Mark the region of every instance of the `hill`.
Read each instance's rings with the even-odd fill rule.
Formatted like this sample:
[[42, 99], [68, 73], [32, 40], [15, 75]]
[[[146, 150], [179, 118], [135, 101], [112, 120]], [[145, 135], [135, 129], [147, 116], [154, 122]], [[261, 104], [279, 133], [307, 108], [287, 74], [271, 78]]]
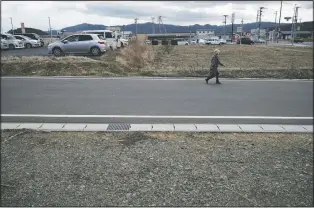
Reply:
[[[224, 26], [210, 25], [211, 24], [201, 25], [197, 24], [189, 26], [183, 26], [167, 24], [163, 24], [166, 29], [167, 33], [186, 32], [194, 32], [198, 29], [212, 29], [221, 34], [224, 30]], [[85, 30], [99, 30], [104, 29], [108, 26], [102, 25], [97, 25], [85, 23], [84, 23], [82, 24], [81, 24], [64, 28], [63, 29], [69, 32], [73, 32]], [[148, 22], [147, 23], [137, 24], [138, 29], [138, 33], [148, 33], [146, 34], [152, 33], [152, 23]], [[135, 24], [132, 24], [123, 26], [119, 25], [115, 25], [114, 27], [118, 26], [119, 28], [120, 26], [122, 30], [128, 31], [132, 31], [134, 34], [136, 30], [136, 26]], [[257, 27], [257, 23], [248, 23], [243, 25], [243, 30], [247, 32]], [[261, 28], [268, 28], [274, 26], [274, 22], [262, 22], [261, 24]], [[227, 32], [231, 32], [231, 25], [226, 25], [226, 30]], [[158, 24], [155, 24], [155, 29], [156, 33], [159, 33], [159, 28]], [[234, 24], [234, 32], [239, 25], [240, 27], [240, 24]]]
[[[25, 28], [25, 32], [28, 33], [35, 33], [39, 35], [48, 35], [48, 33], [38, 29], [32, 28]], [[22, 33], [22, 32], [21, 28], [18, 28], [14, 30], [14, 33]], [[12, 34], [12, 30], [10, 30], [7, 32]]]
[[[303, 22], [301, 25], [300, 30], [303, 31], [313, 31], [313, 24], [314, 22], [312, 21], [308, 22]], [[291, 31], [291, 23], [289, 24], [286, 23], [286, 24], [280, 26], [280, 30], [283, 31]], [[272, 30], [276, 28], [274, 27], [269, 28]], [[297, 25], [300, 26], [300, 24]]]

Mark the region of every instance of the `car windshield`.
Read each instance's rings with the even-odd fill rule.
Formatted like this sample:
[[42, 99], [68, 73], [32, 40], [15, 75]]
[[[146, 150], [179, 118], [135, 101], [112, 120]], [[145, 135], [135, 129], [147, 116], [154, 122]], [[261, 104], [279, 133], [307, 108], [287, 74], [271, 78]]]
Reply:
[[7, 39], [10, 40], [15, 40], [17, 39], [13, 36], [7, 36]]
[[102, 35], [98, 35], [99, 39], [101, 40], [105, 40], [104, 36]]
[[26, 36], [19, 36], [22, 38], [28, 40], [32, 39]]
[[36, 34], [33, 35], [38, 39], [40, 38], [40, 36]]

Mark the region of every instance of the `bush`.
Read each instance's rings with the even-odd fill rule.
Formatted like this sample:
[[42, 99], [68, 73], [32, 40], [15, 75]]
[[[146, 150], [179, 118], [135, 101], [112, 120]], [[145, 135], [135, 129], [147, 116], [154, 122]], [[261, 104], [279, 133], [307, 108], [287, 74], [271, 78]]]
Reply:
[[152, 48], [152, 46], [142, 43], [138, 41], [134, 41], [130, 42], [129, 47], [126, 47], [122, 49], [121, 50], [117, 55], [116, 57], [116, 61], [125, 66], [129, 68], [135, 68], [139, 69], [144, 67], [145, 66], [154, 62], [155, 54]]

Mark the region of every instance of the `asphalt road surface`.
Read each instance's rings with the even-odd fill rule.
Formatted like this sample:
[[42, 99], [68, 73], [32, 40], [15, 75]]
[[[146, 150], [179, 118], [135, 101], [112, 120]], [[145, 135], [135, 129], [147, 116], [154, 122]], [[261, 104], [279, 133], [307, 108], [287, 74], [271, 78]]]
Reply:
[[48, 56], [48, 51], [47, 46], [42, 46], [44, 47], [32, 48], [28, 49], [24, 49], [6, 50], [1, 50], [1, 56]]
[[[214, 123], [255, 123], [294, 124], [311, 125], [313, 121], [313, 82], [309, 81], [234, 80], [221, 80], [223, 85], [216, 85], [212, 79], [208, 86], [203, 79], [163, 79], [131, 78], [74, 78], [23, 78], [3, 77], [1, 81], [1, 102], [2, 122], [78, 122], [91, 123], [95, 122], [114, 123]], [[274, 117], [310, 117], [305, 119], [286, 119], [274, 118], [270, 119], [258, 118], [267, 116]], [[32, 118], [21, 115], [14, 117], [3, 116], [6, 114], [31, 114]], [[57, 119], [54, 115], [64, 115]], [[184, 116], [178, 118], [170, 116]], [[244, 119], [240, 116], [249, 116]], [[166, 116], [164, 117], [151, 117], [153, 116]], [[43, 117], [35, 116], [39, 114]], [[70, 117], [67, 115], [75, 115]]]

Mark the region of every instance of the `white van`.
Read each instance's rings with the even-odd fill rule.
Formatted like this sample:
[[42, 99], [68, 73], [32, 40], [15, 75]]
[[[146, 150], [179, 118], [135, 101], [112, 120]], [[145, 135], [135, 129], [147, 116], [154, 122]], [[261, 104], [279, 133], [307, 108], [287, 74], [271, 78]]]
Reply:
[[93, 34], [102, 35], [104, 37], [106, 45], [107, 45], [112, 49], [116, 49], [120, 47], [121, 47], [121, 43], [118, 36], [117, 38], [115, 32], [108, 30], [85, 30], [87, 31], [82, 31], [82, 34]]

